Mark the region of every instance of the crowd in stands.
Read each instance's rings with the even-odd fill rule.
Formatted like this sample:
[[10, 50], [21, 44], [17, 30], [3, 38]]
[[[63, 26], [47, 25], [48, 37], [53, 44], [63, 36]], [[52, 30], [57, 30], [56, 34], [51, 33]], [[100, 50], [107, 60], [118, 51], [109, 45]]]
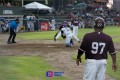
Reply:
[[[100, 16], [104, 18], [106, 23], [106, 25], [117, 25], [119, 28], [120, 24], [120, 13], [113, 10], [111, 10], [104, 8], [101, 6], [96, 8], [95, 8], [90, 11], [88, 9], [82, 10], [76, 10], [72, 9], [72, 8], [67, 11], [66, 9], [60, 9], [56, 10], [52, 13], [50, 13], [54, 15], [52, 15], [52, 19], [48, 21], [50, 27], [49, 30], [56, 30], [56, 24], [58, 23], [57, 19], [59, 19], [54, 17], [59, 16], [59, 17], [63, 16], [66, 16], [66, 19], [69, 19], [68, 24], [74, 17], [78, 17], [80, 23], [79, 23], [80, 25], [79, 26], [80, 28], [84, 28], [89, 27], [87, 28], [92, 28], [94, 23], [94, 18], [98, 16]], [[25, 26], [26, 30], [31, 32], [32, 31], [38, 30], [39, 26], [38, 28], [38, 20], [39, 18], [34, 17], [30, 17], [25, 20], [22, 21], [25, 22], [23, 21], [27, 22], [24, 24], [27, 24], [22, 26]], [[7, 7], [12, 6], [20, 6], [21, 4], [22, 3], [14, 2], [5, 2], [5, 0], [1, 0], [0, 3], [0, 5], [9, 6]], [[7, 25], [6, 24], [10, 21], [5, 20], [5, 18], [0, 18], [0, 27], [2, 27], [2, 32], [5, 28], [3, 27]], [[63, 20], [65, 19], [61, 20], [61, 22], [65, 21]], [[35, 27], [36, 22], [37, 24]], [[45, 18], [48, 19], [50, 18]], [[37, 29], [36, 27], [37, 25]]]
[[[43, 27], [47, 25], [48, 27], [49, 25], [49, 29], [46, 30], [54, 30], [58, 29], [58, 26], [60, 26], [59, 24], [57, 27], [58, 22], [57, 18], [55, 18], [55, 16], [50, 19], [46, 19], [48, 20], [46, 22], [45, 19], [43, 19], [33, 16], [27, 16], [26, 18], [19, 20], [23, 22], [23, 23], [22, 23], [18, 26], [22, 26], [20, 28], [26, 31], [32, 32], [30, 31], [34, 32], [32, 31], [39, 31], [40, 29], [41, 24], [39, 23], [43, 21], [48, 23], [42, 23], [42, 25]], [[94, 25], [94, 18], [98, 16], [93, 16], [95, 15], [91, 16], [76, 16], [75, 14], [71, 13], [72, 15], [70, 16], [69, 14], [70, 18], [71, 19], [67, 19], [69, 25], [70, 23], [71, 25], [71, 21], [75, 18], [73, 17], [78, 17], [79, 23], [79, 28], [92, 28]], [[106, 25], [110, 25], [114, 26], [115, 25], [119, 27], [120, 25], [120, 15], [118, 11], [115, 16], [116, 17], [110, 17], [104, 18], [106, 23]], [[0, 17], [0, 27], [2, 30], [3, 33], [6, 29], [6, 27], [8, 27], [9, 20], [5, 19], [4, 17]], [[66, 20], [64, 19], [60, 21], [62, 22], [61, 23]], [[25, 21], [27, 23], [24, 23]]]
[[14, 2], [16, 1], [12, 2], [9, 2], [4, 0], [0, 0], [0, 5], [11, 7], [9, 6], [21, 6], [21, 2]]

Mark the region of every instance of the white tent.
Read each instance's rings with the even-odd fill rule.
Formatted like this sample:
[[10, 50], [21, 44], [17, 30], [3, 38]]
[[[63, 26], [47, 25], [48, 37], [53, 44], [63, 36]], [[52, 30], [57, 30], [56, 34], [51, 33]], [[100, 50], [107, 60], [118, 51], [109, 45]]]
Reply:
[[33, 3], [26, 4], [24, 7], [27, 9], [33, 9], [46, 10], [51, 10], [53, 9], [49, 7], [40, 3], [36, 2], [31, 2]]

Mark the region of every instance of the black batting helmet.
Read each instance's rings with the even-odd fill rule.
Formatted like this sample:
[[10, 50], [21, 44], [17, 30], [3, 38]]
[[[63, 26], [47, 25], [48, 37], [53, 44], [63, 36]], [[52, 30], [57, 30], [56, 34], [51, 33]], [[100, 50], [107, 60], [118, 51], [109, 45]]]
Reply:
[[95, 23], [94, 28], [104, 28], [104, 19], [102, 17], [98, 17], [95, 19]]

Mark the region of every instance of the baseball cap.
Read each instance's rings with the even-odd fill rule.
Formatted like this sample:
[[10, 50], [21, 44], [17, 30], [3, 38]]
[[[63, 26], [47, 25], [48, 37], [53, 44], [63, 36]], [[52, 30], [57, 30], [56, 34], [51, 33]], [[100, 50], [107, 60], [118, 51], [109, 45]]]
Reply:
[[96, 18], [95, 19], [95, 23], [94, 28], [104, 28], [104, 23], [105, 23], [103, 18], [102, 17], [98, 17]]

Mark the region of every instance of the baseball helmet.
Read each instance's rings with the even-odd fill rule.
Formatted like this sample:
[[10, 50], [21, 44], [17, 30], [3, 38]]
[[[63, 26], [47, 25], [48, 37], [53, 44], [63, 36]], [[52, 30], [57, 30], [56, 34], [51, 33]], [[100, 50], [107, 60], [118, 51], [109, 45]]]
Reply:
[[66, 21], [65, 21], [61, 24], [65, 27], [69, 26], [68, 25], [68, 22]]
[[95, 19], [95, 23], [94, 28], [104, 28], [104, 23], [105, 23], [103, 18], [102, 17], [98, 17]]

